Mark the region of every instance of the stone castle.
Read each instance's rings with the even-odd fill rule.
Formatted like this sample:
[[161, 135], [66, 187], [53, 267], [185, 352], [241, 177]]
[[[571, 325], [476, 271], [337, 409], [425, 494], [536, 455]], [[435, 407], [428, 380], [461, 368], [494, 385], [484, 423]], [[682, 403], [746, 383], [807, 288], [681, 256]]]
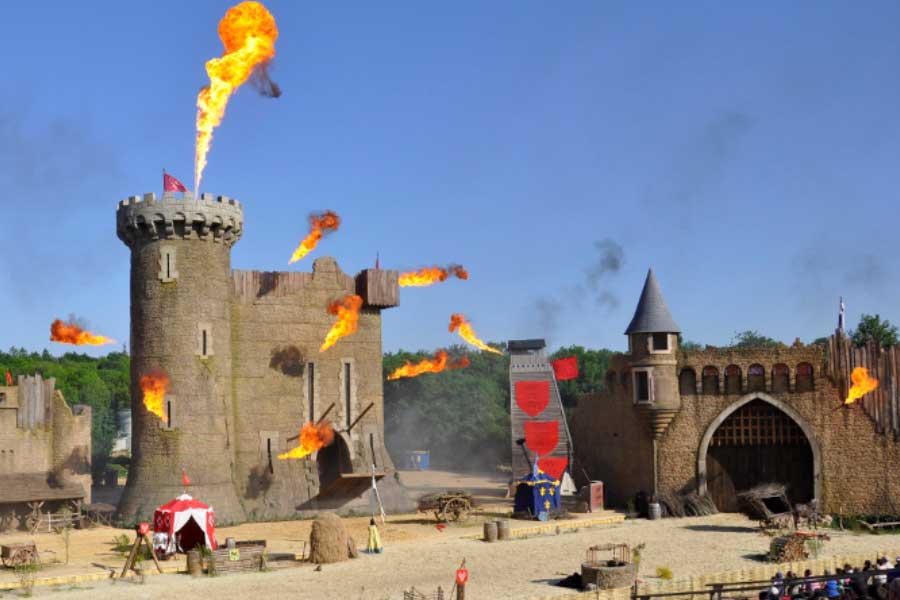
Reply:
[[847, 360], [834, 355], [829, 366], [824, 346], [797, 343], [789, 347], [679, 349], [679, 329], [667, 307], [653, 272], [649, 272], [632, 321], [626, 330], [630, 351], [613, 356], [602, 392], [579, 401], [572, 423], [577, 463], [593, 478], [603, 480], [608, 503], [623, 506], [641, 491], [650, 496], [662, 493], [708, 492], [721, 511], [737, 510], [736, 494], [760, 483], [777, 482], [786, 484], [792, 502], [817, 500], [821, 511], [848, 514], [897, 514], [894, 499], [900, 497], [900, 473], [893, 467], [900, 458], [900, 442], [897, 435], [897, 415], [887, 419], [884, 413], [895, 412], [898, 401], [897, 386], [885, 376], [880, 393], [887, 403], [843, 405], [845, 394], [833, 363]]
[[[182, 469], [191, 480], [190, 494], [212, 505], [220, 522], [290, 517], [321, 508], [349, 510], [365, 502], [374, 472], [386, 509], [407, 507], [409, 502], [395, 478], [393, 463], [384, 446], [381, 310], [399, 304], [397, 271], [370, 269], [352, 277], [342, 272], [333, 258], [317, 258], [310, 272], [267, 272], [231, 270], [230, 251], [243, 234], [243, 211], [239, 201], [221, 196], [185, 194], [179, 198], [167, 191], [160, 199], [151, 193], [121, 201], [117, 210], [117, 235], [131, 250], [131, 314], [132, 466], [118, 512], [123, 521], [148, 518], [154, 508], [183, 492]], [[357, 331], [321, 354], [318, 349], [335, 318], [326, 311], [328, 303], [354, 292], [364, 299]], [[303, 460], [278, 460], [277, 455], [295, 446], [301, 424], [325, 417], [335, 425], [335, 442]], [[164, 369], [171, 381], [163, 406], [167, 423], [144, 407], [139, 378], [156, 369]]]

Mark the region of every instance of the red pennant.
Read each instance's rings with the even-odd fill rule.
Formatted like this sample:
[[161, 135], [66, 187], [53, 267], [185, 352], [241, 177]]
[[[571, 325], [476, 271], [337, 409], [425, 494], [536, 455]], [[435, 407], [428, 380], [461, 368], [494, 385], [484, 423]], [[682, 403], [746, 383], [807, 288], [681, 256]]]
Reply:
[[182, 482], [184, 486], [189, 486], [192, 484], [191, 483], [185, 471], [186, 470], [182, 470]]
[[524, 422], [524, 429], [526, 444], [530, 450], [539, 456], [550, 453], [557, 446], [559, 437], [559, 421], [554, 420], [545, 422], [529, 421]]
[[549, 476], [560, 481], [568, 463], [568, 459], [564, 457], [544, 457], [538, 459], [538, 468]]
[[573, 356], [551, 362], [557, 380], [568, 380], [577, 378], [579, 374], [577, 356]]
[[520, 409], [531, 417], [535, 417], [545, 409], [549, 402], [549, 381], [520, 381], [515, 383], [515, 392], [516, 402]]
[[5, 374], [6, 382], [7, 386], [12, 386], [13, 384], [13, 380], [9, 370], [7, 369]]
[[187, 191], [185, 186], [177, 179], [169, 174], [164, 172], [164, 185], [163, 187], [164, 191], [174, 191], [183, 192]]

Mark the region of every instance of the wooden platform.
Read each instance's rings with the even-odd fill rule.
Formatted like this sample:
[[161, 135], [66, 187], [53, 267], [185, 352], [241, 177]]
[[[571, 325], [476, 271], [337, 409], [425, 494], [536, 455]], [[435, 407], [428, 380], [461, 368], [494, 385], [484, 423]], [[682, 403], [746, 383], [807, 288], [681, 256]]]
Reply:
[[[320, 489], [318, 498], [327, 498], [354, 497], [358, 496], [368, 488], [371, 488], [372, 472], [358, 472], [354, 473], [343, 473]], [[385, 476], [385, 472], [376, 472], [375, 477], [376, 481], [380, 480]]]

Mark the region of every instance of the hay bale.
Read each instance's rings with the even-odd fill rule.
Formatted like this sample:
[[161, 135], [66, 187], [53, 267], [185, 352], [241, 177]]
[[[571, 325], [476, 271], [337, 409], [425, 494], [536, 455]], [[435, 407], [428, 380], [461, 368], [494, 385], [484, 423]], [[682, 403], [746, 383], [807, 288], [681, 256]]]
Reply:
[[669, 517], [680, 518], [685, 516], [685, 508], [683, 502], [683, 498], [675, 494], [668, 492], [664, 492], [658, 495], [658, 501], [663, 509], [663, 517]]
[[701, 496], [692, 492], [683, 497], [685, 509], [685, 513], [690, 516], [704, 516], [717, 514], [718, 510], [710, 496], [706, 495]]
[[310, 536], [310, 551], [309, 558], [310, 562], [319, 564], [339, 562], [356, 557], [357, 553], [354, 541], [348, 534], [340, 517], [332, 513], [324, 513], [316, 517], [312, 525]]

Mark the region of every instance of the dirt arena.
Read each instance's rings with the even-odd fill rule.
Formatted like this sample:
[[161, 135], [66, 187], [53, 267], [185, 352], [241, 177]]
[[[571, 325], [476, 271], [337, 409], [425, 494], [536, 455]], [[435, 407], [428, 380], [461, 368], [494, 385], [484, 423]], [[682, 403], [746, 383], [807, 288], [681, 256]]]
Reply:
[[[386, 552], [324, 567], [318, 572], [312, 564], [254, 574], [193, 578], [182, 574], [147, 577], [143, 585], [129, 580], [91, 582], [72, 585], [35, 587], [35, 597], [62, 596], [69, 598], [157, 598], [173, 594], [180, 597], [240, 598], [255, 595], [271, 598], [298, 597], [313, 599], [401, 599], [405, 590], [413, 586], [424, 592], [451, 588], [455, 569], [464, 557], [470, 573], [467, 599], [526, 598], [566, 594], [571, 591], [551, 584], [578, 569], [588, 546], [602, 542], [646, 543], [640, 577], [651, 582], [657, 567], [670, 567], [676, 580], [699, 574], [759, 566], [770, 539], [759, 533], [756, 524], [739, 515], [727, 514], [704, 517], [656, 521], [630, 520], [613, 525], [577, 529], [491, 544], [463, 537], [481, 531], [481, 521], [476, 517], [470, 525], [437, 530], [432, 516], [422, 514], [393, 516], [382, 529]], [[102, 528], [72, 532], [70, 566], [53, 566], [39, 576], [55, 576], [69, 571], [92, 572], [123, 565], [123, 559], [109, 549], [112, 536], [124, 531]], [[218, 530], [216, 538], [267, 539], [272, 552], [300, 552], [309, 532], [310, 520], [274, 523], [256, 523]], [[506, 482], [499, 477], [485, 478], [433, 473], [403, 474], [415, 495], [434, 486], [472, 488], [484, 502], [492, 501], [498, 514], [507, 505], [501, 504]], [[833, 532], [831, 541], [826, 542], [819, 556], [875, 554], [900, 547], [900, 536]], [[42, 534], [33, 537], [47, 557], [62, 559], [60, 535]], [[345, 520], [359, 545], [364, 545], [367, 518]], [[4, 537], [4, 543], [32, 538], [28, 534]], [[513, 530], [534, 523], [513, 520]], [[9, 572], [0, 579], [0, 584], [13, 578]], [[20, 592], [0, 592], [10, 597]]]

